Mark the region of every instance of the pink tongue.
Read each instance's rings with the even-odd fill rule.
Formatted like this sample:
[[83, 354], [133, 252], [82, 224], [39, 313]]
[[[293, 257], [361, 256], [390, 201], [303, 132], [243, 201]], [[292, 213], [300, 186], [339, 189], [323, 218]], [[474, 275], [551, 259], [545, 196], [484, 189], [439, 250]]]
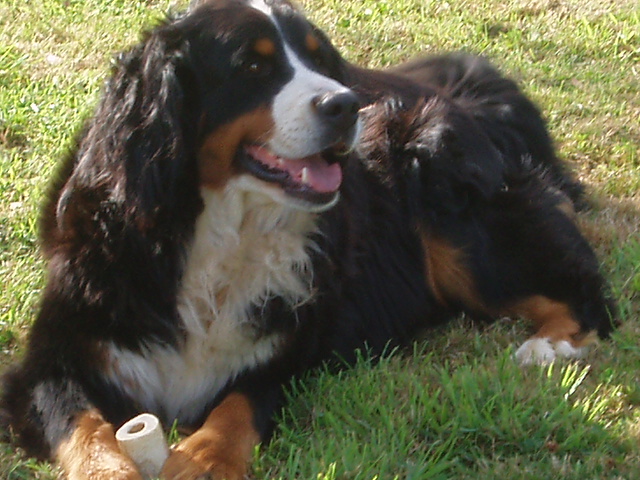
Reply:
[[[342, 180], [342, 170], [339, 164], [335, 163], [330, 165], [318, 154], [303, 158], [297, 159], [289, 159], [276, 156], [264, 147], [253, 146], [249, 146], [246, 151], [255, 159], [261, 163], [275, 169], [286, 171], [289, 175], [296, 183], [305, 185], [320, 193], [329, 193], [337, 191], [341, 184]], [[303, 176], [307, 177], [303, 181]]]

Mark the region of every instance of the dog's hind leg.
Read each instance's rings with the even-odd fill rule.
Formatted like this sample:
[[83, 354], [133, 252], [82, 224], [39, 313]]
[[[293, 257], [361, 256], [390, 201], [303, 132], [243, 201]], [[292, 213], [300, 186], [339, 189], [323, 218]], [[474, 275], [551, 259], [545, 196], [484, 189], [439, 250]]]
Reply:
[[[599, 262], [593, 250], [575, 224], [574, 216], [564, 210], [553, 193], [528, 189], [519, 193], [516, 188], [512, 195], [506, 193], [500, 203], [500, 209], [488, 224], [495, 242], [494, 252], [504, 252], [493, 259], [496, 276], [494, 290], [489, 295], [498, 300], [494, 305], [498, 307], [498, 314], [525, 318], [533, 322], [535, 332], [515, 353], [520, 364], [545, 364], [562, 357], [577, 358], [582, 357], [586, 346], [599, 337], [607, 337], [615, 323], [615, 306], [609, 295], [608, 286], [600, 271]], [[508, 208], [502, 201], [509, 202]]]
[[[599, 263], [593, 251], [576, 226], [572, 216], [559, 207], [556, 198], [544, 190], [525, 185], [499, 194], [467, 219], [456, 219], [456, 229], [425, 227], [422, 237], [426, 259], [426, 279], [434, 296], [442, 305], [465, 311], [476, 317], [493, 318], [504, 316], [526, 318], [533, 323], [536, 332], [515, 353], [520, 364], [545, 364], [561, 357], [576, 358], [582, 356], [585, 347], [597, 337], [606, 337], [614, 326], [615, 306], [609, 296], [607, 285], [599, 270]], [[532, 178], [528, 184], [539, 183]]]
[[[578, 358], [583, 356], [586, 347], [599, 336], [605, 337], [613, 326], [614, 306], [606, 296], [605, 284], [589, 257], [590, 251], [584, 251], [575, 256], [569, 248], [563, 253], [553, 241], [541, 238], [538, 247], [549, 256], [549, 264], [543, 261], [532, 251], [527, 254], [526, 247], [516, 258], [494, 255], [489, 251], [471, 253], [472, 246], [458, 246], [453, 242], [423, 234], [426, 260], [427, 282], [436, 300], [446, 307], [462, 310], [477, 318], [489, 319], [504, 316], [525, 318], [533, 323], [536, 332], [516, 351], [516, 359], [521, 364], [547, 364], [558, 358]], [[513, 239], [512, 248], [523, 249], [522, 240]], [[554, 255], [562, 259], [562, 264], [552, 265]]]
[[520, 316], [531, 320], [536, 328], [536, 332], [518, 348], [515, 354], [517, 360], [521, 365], [534, 364], [545, 364], [553, 362], [557, 358], [580, 358], [584, 355], [585, 347], [596, 340], [598, 331], [585, 329], [576, 317], [570, 305], [541, 296], [533, 296], [516, 303], [507, 313], [513, 316]]

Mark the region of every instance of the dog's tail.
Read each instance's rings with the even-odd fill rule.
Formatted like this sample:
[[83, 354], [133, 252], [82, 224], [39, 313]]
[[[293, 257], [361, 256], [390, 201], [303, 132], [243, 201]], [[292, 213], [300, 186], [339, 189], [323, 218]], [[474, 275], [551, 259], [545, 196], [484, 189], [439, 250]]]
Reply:
[[[539, 110], [521, 91], [514, 81], [504, 76], [484, 58], [464, 53], [455, 53], [441, 56], [430, 57], [407, 63], [393, 69], [394, 73], [401, 75], [421, 84], [435, 88], [441, 93], [449, 97], [477, 120], [497, 148], [502, 152], [507, 163], [525, 159], [541, 171], [545, 171], [548, 179], [571, 199], [576, 208], [584, 208], [584, 188], [557, 156], [545, 122]], [[522, 165], [511, 165], [515, 170], [519, 169]]]

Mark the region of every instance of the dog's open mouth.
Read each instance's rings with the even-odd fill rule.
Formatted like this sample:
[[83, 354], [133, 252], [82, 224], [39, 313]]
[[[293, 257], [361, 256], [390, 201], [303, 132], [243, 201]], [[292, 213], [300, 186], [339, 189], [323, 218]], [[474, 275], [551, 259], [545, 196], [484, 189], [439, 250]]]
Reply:
[[317, 205], [327, 204], [334, 201], [342, 182], [343, 173], [342, 168], [346, 157], [344, 145], [337, 145], [325, 151], [302, 158], [286, 158], [276, 155], [263, 145], [246, 145], [241, 155], [241, 163], [246, 170], [256, 177], [264, 181], [277, 184], [289, 195]]

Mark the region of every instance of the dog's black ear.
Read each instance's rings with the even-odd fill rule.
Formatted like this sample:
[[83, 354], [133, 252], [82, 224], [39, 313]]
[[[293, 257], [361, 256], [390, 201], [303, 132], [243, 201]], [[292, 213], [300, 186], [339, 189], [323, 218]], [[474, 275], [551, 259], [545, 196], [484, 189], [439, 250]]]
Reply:
[[501, 189], [504, 181], [505, 166], [500, 153], [493, 146], [490, 140], [473, 119], [447, 100], [434, 96], [408, 108], [399, 100], [392, 97], [363, 110], [361, 114], [365, 126], [359, 146], [359, 152], [369, 168], [374, 171], [387, 183], [393, 183], [401, 178], [407, 179], [412, 200], [431, 209], [460, 212], [477, 200], [484, 201]]
[[423, 197], [438, 199], [438, 208], [449, 208], [455, 210], [462, 210], [474, 202], [488, 199], [503, 186], [505, 168], [502, 157], [473, 119], [467, 116], [452, 104], [435, 97], [410, 112], [406, 118], [410, 125], [408, 129], [410, 134], [405, 146], [406, 151], [405, 156], [413, 158], [413, 174], [419, 175]]
[[125, 224], [153, 225], [158, 216], [167, 219], [179, 214], [188, 198], [188, 192], [195, 190], [196, 175], [193, 155], [188, 146], [193, 144], [189, 137], [195, 133], [187, 124], [197, 114], [194, 108], [186, 108], [185, 85], [189, 80], [188, 58], [185, 50], [162, 34], [163, 29], [157, 29], [140, 44], [119, 58], [94, 117], [89, 123], [78, 144], [73, 167], [69, 177], [57, 195], [56, 215], [58, 227], [64, 230], [69, 221], [77, 224], [79, 219], [106, 209], [117, 212]]

